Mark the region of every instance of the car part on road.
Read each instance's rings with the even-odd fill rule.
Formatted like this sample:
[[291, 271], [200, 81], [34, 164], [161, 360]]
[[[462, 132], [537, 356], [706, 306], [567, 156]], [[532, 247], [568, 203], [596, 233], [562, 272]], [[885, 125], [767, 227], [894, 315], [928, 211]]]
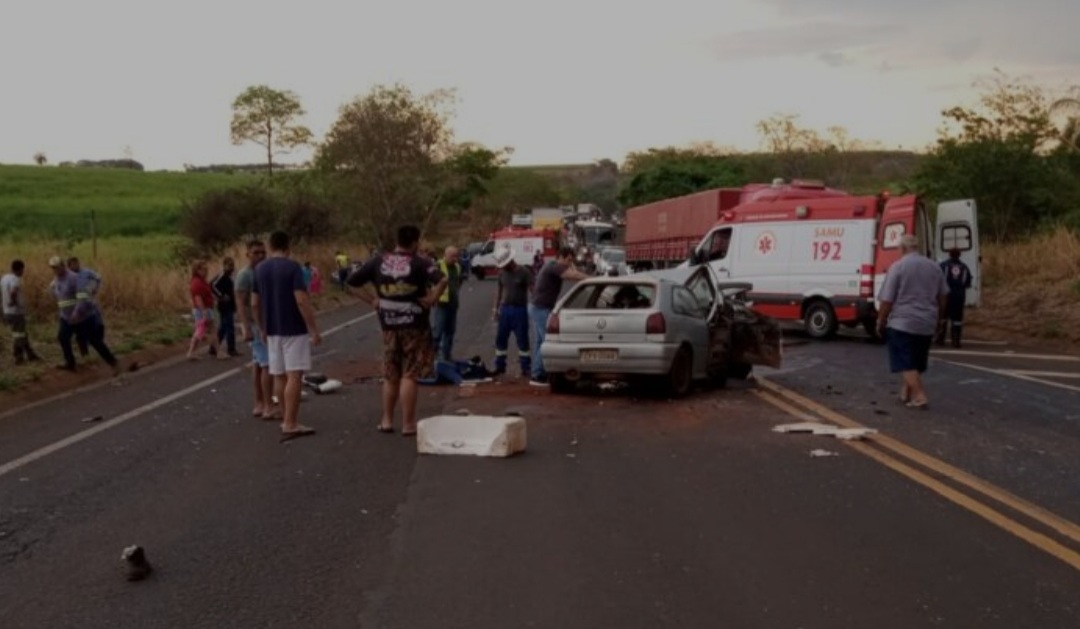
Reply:
[[842, 440], [859, 440], [868, 435], [877, 433], [877, 429], [867, 428], [845, 428], [818, 422], [802, 422], [800, 423], [786, 424], [774, 426], [772, 431], [782, 433], [795, 433], [808, 432], [814, 435], [832, 436]]
[[506, 458], [526, 449], [526, 420], [519, 416], [447, 415], [440, 415], [421, 420], [418, 424], [417, 449], [420, 454], [485, 456]]
[[126, 577], [128, 581], [139, 581], [145, 579], [154, 570], [146, 559], [144, 550], [141, 546], [133, 545], [124, 549], [121, 558], [126, 563], [127, 571]]

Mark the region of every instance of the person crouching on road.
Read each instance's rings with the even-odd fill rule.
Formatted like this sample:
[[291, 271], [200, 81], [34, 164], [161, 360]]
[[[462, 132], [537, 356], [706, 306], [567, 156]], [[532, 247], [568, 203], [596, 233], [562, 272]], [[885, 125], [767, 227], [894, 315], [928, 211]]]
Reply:
[[533, 286], [533, 275], [529, 267], [519, 265], [514, 261], [512, 250], [508, 247], [502, 247], [495, 255], [496, 266], [500, 269], [496, 297], [492, 315], [497, 324], [495, 361], [494, 375], [506, 374], [509, 338], [512, 332], [516, 339], [522, 378], [529, 378], [531, 374], [531, 364], [529, 330], [528, 299]]
[[72, 344], [72, 337], [82, 337], [112, 369], [114, 376], [119, 375], [121, 369], [118, 361], [104, 341], [104, 327], [98, 307], [81, 284], [77, 275], [69, 270], [60, 257], [54, 256], [48, 262], [55, 276], [49, 287], [50, 292], [57, 301], [59, 316], [58, 340], [64, 357], [64, 363], [60, 368], [70, 371], [76, 371], [76, 364]]
[[398, 228], [396, 249], [390, 253], [378, 253], [347, 278], [347, 286], [360, 289], [369, 283], [374, 283], [375, 295], [366, 290], [357, 291], [358, 295], [376, 309], [383, 333], [384, 349], [383, 367], [384, 379], [382, 395], [383, 409], [377, 431], [392, 434], [395, 409], [399, 397], [402, 404], [402, 436], [411, 436], [417, 433], [416, 406], [419, 380], [430, 378], [434, 368], [434, 346], [428, 312], [441, 296], [447, 285], [447, 280], [433, 261], [418, 253], [421, 232], [416, 226], [408, 225]]
[[220, 346], [214, 321], [214, 299], [212, 289], [206, 279], [207, 271], [207, 265], [205, 261], [197, 261], [192, 265], [190, 287], [190, 295], [192, 300], [194, 328], [187, 355], [188, 360], [197, 360], [198, 358], [194, 353], [197, 346], [204, 340], [208, 340], [210, 344], [210, 353], [217, 356], [219, 360], [226, 360], [230, 357], [220, 350]]
[[939, 329], [937, 343], [944, 346], [946, 330], [948, 326], [953, 347], [960, 349], [967, 289], [972, 286], [972, 274], [969, 268], [960, 258], [961, 252], [955, 248], [949, 251], [949, 259], [941, 263], [941, 269], [945, 276], [949, 291], [946, 308], [946, 317]]
[[901, 240], [902, 258], [889, 268], [879, 295], [878, 333], [886, 339], [892, 373], [902, 373], [902, 386], [899, 398], [909, 408], [928, 409], [928, 402], [921, 376], [927, 369], [930, 348], [939, 323], [943, 319], [949, 289], [938, 264], [918, 252], [919, 240], [913, 235], [905, 235]]

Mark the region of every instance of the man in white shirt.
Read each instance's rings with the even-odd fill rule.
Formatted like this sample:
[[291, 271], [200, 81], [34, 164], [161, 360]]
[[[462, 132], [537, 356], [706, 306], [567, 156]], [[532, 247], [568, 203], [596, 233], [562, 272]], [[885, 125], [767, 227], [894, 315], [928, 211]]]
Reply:
[[28, 360], [35, 361], [41, 360], [30, 346], [26, 326], [26, 308], [21, 286], [25, 266], [22, 260], [14, 260], [11, 265], [11, 272], [0, 278], [0, 305], [5, 323], [12, 329], [13, 343], [13, 351], [16, 364], [22, 364]]

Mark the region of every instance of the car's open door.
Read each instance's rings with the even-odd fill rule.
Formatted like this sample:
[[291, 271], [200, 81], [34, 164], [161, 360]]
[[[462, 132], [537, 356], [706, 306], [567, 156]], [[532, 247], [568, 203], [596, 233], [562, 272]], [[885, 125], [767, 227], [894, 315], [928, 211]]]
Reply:
[[763, 365], [779, 369], [782, 361], [782, 335], [778, 323], [773, 319], [759, 314], [751, 309], [752, 303], [746, 299], [752, 285], [748, 282], [722, 282], [708, 264], [702, 266], [709, 269], [709, 277], [714, 282], [716, 297], [710, 317], [711, 322], [725, 322], [719, 328], [730, 329], [730, 335], [717, 345], [723, 345], [727, 351], [725, 358], [728, 365]]
[[972, 276], [972, 283], [967, 292], [966, 305], [978, 307], [981, 295], [981, 259], [976, 202], [972, 199], [943, 202], [937, 208], [934, 255], [938, 262], [945, 261], [953, 248], [960, 250], [960, 258], [970, 269]]

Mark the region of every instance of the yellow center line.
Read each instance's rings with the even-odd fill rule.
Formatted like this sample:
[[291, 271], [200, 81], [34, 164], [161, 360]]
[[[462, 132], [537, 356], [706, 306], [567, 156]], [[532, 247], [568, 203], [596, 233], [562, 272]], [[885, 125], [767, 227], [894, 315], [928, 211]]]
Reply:
[[[865, 439], [908, 459], [1002, 504], [1052, 529], [1080, 544], [1080, 526], [988, 482], [882, 434], [868, 435]], [[864, 443], [846, 441], [847, 445], [934, 491], [939, 494], [1080, 570], [1080, 554], [1025, 526], [966, 495]], [[806, 421], [807, 414], [795, 406], [786, 402], [783, 398], [807, 410], [846, 428], [865, 428], [860, 423], [775, 383], [759, 378], [760, 385], [771, 393], [755, 392], [764, 400], [797, 418]]]

